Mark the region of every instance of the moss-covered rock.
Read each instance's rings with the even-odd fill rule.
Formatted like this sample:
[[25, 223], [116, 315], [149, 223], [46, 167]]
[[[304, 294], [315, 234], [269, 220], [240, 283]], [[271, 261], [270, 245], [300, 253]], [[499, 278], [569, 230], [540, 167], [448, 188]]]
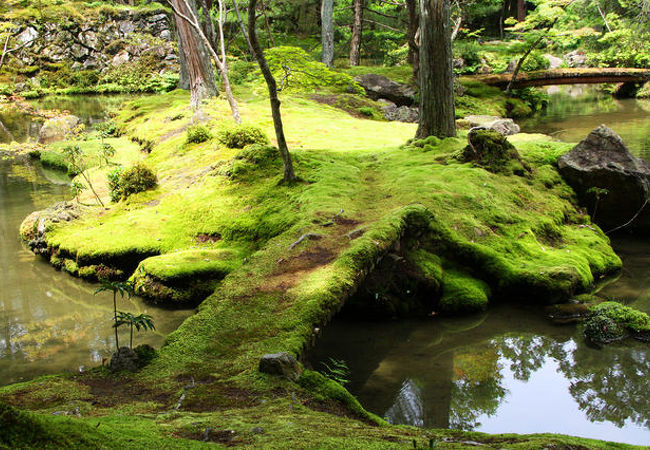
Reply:
[[495, 173], [515, 174], [522, 175], [531, 170], [521, 159], [516, 149], [507, 139], [504, 135], [493, 130], [481, 129], [470, 130], [468, 137], [468, 144], [464, 149], [461, 156], [462, 161], [471, 162]]
[[613, 301], [609, 301], [600, 304], [592, 308], [589, 316], [585, 323], [584, 333], [587, 340], [597, 345], [606, 344], [622, 340], [628, 337], [632, 337], [646, 341], [650, 341], [650, 318], [647, 314]]
[[445, 271], [442, 280], [442, 296], [440, 300], [439, 307], [440, 311], [444, 313], [456, 314], [483, 311], [487, 309], [489, 300], [491, 293], [489, 286], [481, 280], [475, 278], [470, 275], [459, 270], [450, 268]]

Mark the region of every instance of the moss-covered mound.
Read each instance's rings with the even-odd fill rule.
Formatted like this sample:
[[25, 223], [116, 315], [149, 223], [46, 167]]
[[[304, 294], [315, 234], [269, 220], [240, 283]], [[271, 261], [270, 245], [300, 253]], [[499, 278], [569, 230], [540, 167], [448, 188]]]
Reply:
[[[212, 250], [189, 250], [171, 253], [147, 258], [141, 262], [131, 278], [134, 284], [135, 293], [155, 303], [160, 302], [177, 305], [199, 302], [208, 296], [225, 276], [240, 265], [242, 260], [240, 252], [227, 249], [216, 249]], [[198, 238], [205, 241], [210, 239], [209, 235]]]
[[461, 156], [461, 160], [473, 163], [495, 173], [499, 173], [523, 175], [526, 171], [530, 171], [528, 165], [523, 162], [517, 150], [507, 139], [504, 135], [496, 131], [487, 129], [473, 129], [469, 131], [468, 140], [468, 145], [464, 148]]
[[650, 341], [650, 318], [647, 314], [613, 301], [609, 301], [600, 304], [592, 308], [588, 317], [585, 323], [584, 332], [586, 338], [591, 342], [598, 345], [602, 344], [606, 344], [622, 340], [628, 337], [633, 337], [647, 342]]

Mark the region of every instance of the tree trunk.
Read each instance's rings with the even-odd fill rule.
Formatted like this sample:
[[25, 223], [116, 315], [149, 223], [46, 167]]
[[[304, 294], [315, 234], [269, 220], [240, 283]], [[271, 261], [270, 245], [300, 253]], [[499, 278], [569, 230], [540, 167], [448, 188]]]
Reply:
[[354, 0], [354, 18], [352, 26], [352, 35], [350, 45], [350, 66], [358, 66], [360, 63], [360, 55], [362, 35], [362, 31], [364, 0]]
[[[176, 24], [179, 40], [179, 50], [183, 55], [187, 70], [191, 99], [190, 103], [193, 109], [197, 109], [202, 100], [218, 95], [218, 90], [209, 51], [201, 38], [188, 22], [176, 15]], [[186, 3], [184, 0], [171, 0], [172, 4], [178, 11], [184, 15], [190, 15], [188, 8], [188, 3], [195, 16], [197, 17], [196, 6], [192, 0]]]
[[453, 77], [453, 58], [452, 54], [449, 0], [420, 0], [420, 71], [419, 75], [420, 85], [420, 114], [419, 123], [416, 138], [424, 138], [432, 135], [442, 138], [456, 136]]
[[322, 62], [328, 67], [333, 67], [334, 55], [334, 34], [333, 11], [333, 0], [322, 0], [321, 7], [321, 17], [322, 57]]
[[412, 64], [414, 68], [414, 74], [415, 72], [415, 67], [417, 62], [419, 49], [416, 40], [416, 35], [419, 25], [419, 21], [417, 0], [406, 0], [406, 4], [408, 11], [409, 22], [408, 23], [407, 36], [409, 49], [407, 59], [408, 63]]
[[525, 0], [517, 0], [517, 20], [521, 22], [525, 20], [526, 16]]
[[202, 29], [205, 35], [208, 39], [214, 51], [217, 53], [219, 52], [217, 35], [212, 18], [211, 19], [210, 11], [212, 10], [213, 2], [212, 0], [196, 0], [197, 6], [201, 9], [200, 14], [197, 14], [197, 17], [200, 21]]
[[269, 92], [272, 115], [278, 147], [283, 161], [284, 173], [283, 178], [284, 182], [292, 182], [296, 180], [296, 176], [294, 171], [291, 157], [288, 148], [284, 134], [280, 108], [281, 103], [278, 97], [276, 81], [271, 72], [266, 59], [258, 41], [256, 31], [256, 6], [257, 0], [250, 0], [248, 10], [248, 32], [250, 41], [253, 48], [255, 57], [266, 82]]
[[116, 348], [119, 353], [119, 340], [117, 322], [117, 318], [116, 297], [116, 293], [117, 292], [113, 291], [114, 315], [115, 335], [116, 344]]

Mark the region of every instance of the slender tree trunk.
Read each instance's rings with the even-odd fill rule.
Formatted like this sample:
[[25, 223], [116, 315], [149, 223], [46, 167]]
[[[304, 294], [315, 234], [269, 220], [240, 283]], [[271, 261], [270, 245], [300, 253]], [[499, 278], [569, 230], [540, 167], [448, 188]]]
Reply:
[[328, 67], [333, 67], [334, 55], [334, 34], [333, 11], [333, 0], [322, 0], [321, 7], [321, 23], [322, 51], [322, 62]]
[[419, 49], [416, 40], [416, 35], [419, 25], [418, 5], [416, 0], [406, 0], [406, 4], [408, 11], [409, 23], [408, 21], [407, 35], [409, 51], [408, 52], [407, 61], [415, 67], [418, 56]]
[[250, 0], [248, 10], [248, 28], [249, 38], [254, 51], [254, 56], [256, 59], [266, 82], [268, 89], [270, 98], [270, 102], [276, 137], [283, 162], [284, 172], [283, 178], [285, 182], [292, 182], [296, 180], [296, 176], [294, 171], [291, 157], [288, 148], [284, 134], [280, 108], [281, 104], [277, 92], [277, 86], [276, 81], [271, 72], [266, 59], [258, 41], [256, 31], [256, 6], [257, 0]]
[[265, 23], [266, 31], [267, 29], [268, 41], [269, 47], [275, 47], [275, 41], [272, 33], [268, 16], [267, 12], [268, 10], [268, 4], [265, 4], [264, 0], [262, 0], [262, 7]]
[[250, 42], [250, 40], [246, 31], [237, 2], [237, 0], [233, 0], [234, 9], [237, 17], [238, 22], [240, 26], [241, 31], [247, 42], [251, 56], [255, 55], [254, 54], [254, 51]]
[[131, 323], [130, 332], [130, 348], [133, 349], [133, 323]]
[[453, 61], [451, 39], [450, 12], [449, 0], [421, 0], [420, 5], [420, 112], [419, 124], [416, 137], [423, 138], [433, 135], [441, 138], [456, 136], [453, 76]]
[[360, 63], [360, 55], [362, 35], [364, 0], [354, 0], [354, 18], [352, 26], [352, 35], [350, 45], [350, 66], [358, 66]]
[[201, 27], [212, 47], [215, 52], [219, 52], [217, 33], [214, 26], [210, 13], [212, 9], [213, 4], [213, 0], [196, 0], [197, 4], [201, 11], [197, 16], [201, 23]]
[[[114, 325], [117, 325], [117, 318], [116, 297], [116, 293], [114, 290], [113, 294], [114, 310]], [[115, 334], [116, 348], [119, 353], [119, 345], [118, 328], [119, 327], [115, 326]]]
[[[184, 60], [186, 64], [191, 98], [190, 104], [195, 110], [199, 107], [202, 100], [218, 95], [218, 91], [214, 71], [205, 42], [202, 41], [197, 32], [188, 22], [176, 15], [176, 25], [179, 38], [179, 51], [183, 53]], [[175, 9], [185, 16], [197, 15], [194, 0], [170, 0]]]

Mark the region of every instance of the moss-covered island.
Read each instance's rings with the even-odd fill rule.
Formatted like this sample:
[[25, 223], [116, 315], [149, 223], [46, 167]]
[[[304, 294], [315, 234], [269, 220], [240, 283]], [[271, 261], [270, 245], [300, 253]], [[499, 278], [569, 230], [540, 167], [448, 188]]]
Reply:
[[[392, 426], [367, 411], [343, 387], [316, 372], [305, 370], [297, 382], [258, 372], [259, 361], [264, 354], [287, 352], [299, 358], [317, 337], [319, 330], [345, 305], [367, 315], [456, 314], [486, 309], [494, 299], [556, 304], [593, 288], [599, 280], [622, 266], [602, 232], [576, 205], [573, 191], [561, 180], [553, 162], [571, 147], [540, 135], [514, 135], [506, 143], [488, 131], [479, 139], [487, 160], [467, 160], [467, 137], [404, 142], [414, 134], [414, 124], [358, 119], [340, 110], [300, 96], [286, 96], [283, 105], [286, 129], [300, 181], [289, 185], [281, 183], [281, 161], [275, 148], [263, 143], [234, 149], [222, 144], [234, 131], [225, 100], [217, 99], [204, 104], [206, 134], [189, 127], [192, 117], [187, 92], [177, 91], [128, 102], [114, 120], [119, 138], [110, 138], [118, 160], [128, 167], [137, 161], [157, 174], [158, 186], [111, 204], [107, 174], [113, 166], [95, 167], [87, 173], [107, 208], [96, 207], [88, 189], [76, 201], [31, 215], [21, 226], [22, 238], [55, 265], [79, 277], [133, 279], [138, 293], [155, 302], [199, 305], [197, 312], [172, 333], [151, 363], [135, 374], [114, 374], [100, 367], [83, 374], [51, 376], [1, 388], [3, 442], [10, 446], [199, 447], [212, 443], [261, 447], [400, 448], [436, 442], [440, 447], [460, 448], [480, 442], [490, 446], [520, 448], [611, 448], [622, 445], [556, 435], [498, 435]], [[255, 94], [240, 103], [245, 124], [258, 126], [269, 136], [272, 129], [266, 101]], [[91, 133], [75, 143], [92, 154], [99, 136]], [[41, 151], [41, 157], [66, 147], [59, 143]], [[259, 141], [259, 132], [243, 127], [245, 135]], [[504, 153], [496, 158], [491, 145], [501, 145]], [[364, 296], [368, 286], [381, 295]]]

